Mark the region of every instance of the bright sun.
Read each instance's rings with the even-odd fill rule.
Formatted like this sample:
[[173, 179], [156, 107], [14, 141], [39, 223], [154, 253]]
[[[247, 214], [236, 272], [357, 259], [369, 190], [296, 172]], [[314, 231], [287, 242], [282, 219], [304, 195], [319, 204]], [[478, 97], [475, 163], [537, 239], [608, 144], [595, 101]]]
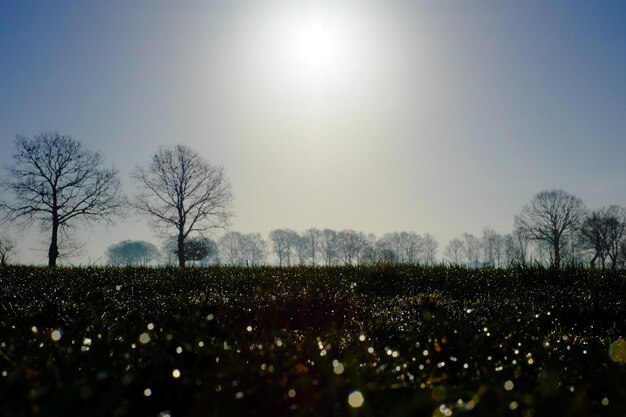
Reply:
[[268, 54], [265, 58], [274, 65], [274, 72], [282, 82], [293, 83], [305, 89], [336, 88], [344, 83], [355, 66], [355, 51], [358, 44], [352, 20], [345, 11], [328, 3], [310, 3], [310, 7], [295, 7], [283, 9], [266, 21], [272, 39], [268, 44]]
[[314, 19], [303, 24], [298, 28], [296, 33], [293, 53], [295, 62], [299, 69], [307, 72], [311, 75], [327, 76], [340, 69], [339, 67], [343, 64], [341, 50], [343, 40], [338, 32], [330, 25], [325, 23], [319, 19]]

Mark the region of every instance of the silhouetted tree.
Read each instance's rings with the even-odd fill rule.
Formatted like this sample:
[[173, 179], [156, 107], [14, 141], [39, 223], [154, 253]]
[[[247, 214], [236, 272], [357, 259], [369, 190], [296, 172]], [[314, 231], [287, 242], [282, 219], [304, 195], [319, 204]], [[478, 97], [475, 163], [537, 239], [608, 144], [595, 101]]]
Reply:
[[221, 256], [225, 263], [240, 266], [256, 266], [264, 264], [267, 257], [267, 244], [258, 233], [244, 234], [237, 232], [227, 232], [219, 241], [219, 248]]
[[505, 235], [503, 239], [504, 243], [504, 253], [507, 264], [516, 263], [526, 264], [528, 252], [528, 240], [525, 236], [519, 229], [515, 229], [512, 233]]
[[14, 240], [6, 236], [0, 236], [0, 266], [4, 266], [9, 262], [11, 254], [16, 250], [16, 244]]
[[461, 265], [465, 250], [464, 243], [461, 239], [455, 238], [450, 241], [446, 247], [444, 251], [444, 255], [452, 265]]
[[364, 234], [353, 230], [344, 230], [337, 233], [337, 251], [345, 264], [353, 264], [354, 262], [358, 263], [361, 251], [365, 245], [366, 241]]
[[231, 209], [232, 196], [230, 184], [226, 178], [222, 167], [210, 163], [189, 147], [182, 145], [178, 145], [172, 148], [162, 148], [153, 155], [150, 164], [145, 168], [137, 167], [132, 176], [142, 191], [134, 199], [133, 205], [139, 212], [148, 215], [152, 226], [157, 230], [166, 235], [173, 229], [176, 233], [178, 262], [180, 267], [185, 267], [187, 258], [185, 241], [194, 234], [203, 234], [212, 229], [225, 227], [232, 214]]
[[394, 245], [397, 252], [399, 261], [403, 263], [414, 264], [420, 261], [420, 259], [424, 258], [426, 249], [425, 244], [426, 243], [423, 237], [414, 232], [401, 232], [392, 234], [393, 239], [397, 242]]
[[320, 252], [324, 261], [326, 266], [335, 265], [338, 251], [337, 244], [337, 234], [335, 230], [329, 229], [325, 229], [321, 232], [320, 241]]
[[106, 255], [108, 263], [116, 266], [133, 265], [146, 265], [153, 261], [158, 260], [160, 256], [160, 252], [155, 245], [144, 241], [136, 241], [126, 240], [110, 246], [106, 249]]
[[318, 257], [318, 252], [320, 248], [320, 242], [322, 233], [319, 229], [315, 228], [310, 228], [303, 233], [303, 239], [306, 244], [307, 248], [307, 256], [311, 263], [311, 265], [316, 265]]
[[464, 244], [464, 250], [468, 265], [475, 268], [479, 266], [480, 261], [481, 249], [481, 244], [480, 240], [470, 233], [465, 232], [462, 237]]
[[607, 208], [603, 208], [590, 212], [583, 222], [581, 229], [581, 234], [585, 243], [592, 249], [594, 253], [590, 262], [591, 266], [594, 267], [597, 260], [600, 259], [603, 268], [605, 267], [606, 257], [610, 258], [612, 268], [616, 268], [620, 251], [620, 247], [624, 234], [626, 226], [626, 214], [624, 208], [614, 205]]
[[309, 242], [306, 235], [298, 235], [294, 247], [296, 256], [297, 256], [299, 266], [300, 265], [305, 265], [309, 260], [310, 249], [309, 246]]
[[55, 132], [43, 132], [30, 139], [18, 135], [15, 143], [16, 151], [13, 155], [13, 165], [8, 167], [9, 176], [3, 183], [3, 188], [13, 194], [13, 201], [0, 203], [6, 221], [20, 221], [29, 226], [35, 222], [39, 223], [44, 231], [49, 231], [51, 236], [48, 252], [48, 267], [55, 267], [59, 256], [60, 233], [81, 221], [90, 222], [101, 220], [109, 220], [119, 213], [123, 204], [117, 172], [113, 169], [104, 169], [102, 155], [85, 150], [81, 143], [68, 136], [63, 136]]
[[502, 252], [503, 248], [502, 241], [502, 236], [498, 232], [488, 227], [483, 230], [481, 245], [483, 252], [483, 266], [493, 267], [500, 266], [499, 264], [502, 257]]
[[[205, 265], [218, 263], [218, 248], [216, 243], [212, 240], [203, 236], [191, 236], [185, 239], [184, 246], [186, 262], [195, 262], [201, 265]], [[173, 236], [166, 240], [164, 247], [164, 251], [167, 258], [167, 262], [170, 263], [174, 258], [177, 262], [179, 258], [178, 245], [178, 240], [177, 236]]]
[[561, 253], [564, 248], [564, 235], [572, 232], [579, 228], [585, 218], [586, 212], [585, 206], [581, 199], [562, 190], [549, 190], [538, 193], [529, 204], [525, 205], [519, 214], [515, 216], [515, 227], [524, 233], [529, 239], [545, 242], [550, 245], [551, 253], [551, 263], [553, 267], [560, 268], [562, 259]]
[[290, 267], [292, 255], [294, 254], [299, 237], [298, 233], [290, 229], [278, 229], [270, 232], [269, 237], [272, 242], [274, 251], [276, 254], [279, 262], [279, 266], [283, 266], [283, 263]]
[[428, 233], [426, 233], [423, 238], [424, 246], [424, 257], [423, 262], [427, 265], [434, 264], [436, 261], [436, 256], [439, 245], [437, 241], [434, 236], [433, 236]]

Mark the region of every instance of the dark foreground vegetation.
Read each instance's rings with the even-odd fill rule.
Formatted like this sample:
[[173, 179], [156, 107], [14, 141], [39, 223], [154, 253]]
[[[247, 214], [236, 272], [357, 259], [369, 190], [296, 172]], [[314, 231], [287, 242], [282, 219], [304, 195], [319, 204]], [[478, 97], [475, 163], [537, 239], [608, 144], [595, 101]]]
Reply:
[[463, 415], [559, 416], [626, 415], [626, 273], [572, 269], [558, 272], [540, 269], [494, 270], [376, 266], [370, 267], [300, 268], [116, 269], [49, 269], [26, 267], [0, 267], [0, 416], [224, 416], [285, 415], [440, 416]]

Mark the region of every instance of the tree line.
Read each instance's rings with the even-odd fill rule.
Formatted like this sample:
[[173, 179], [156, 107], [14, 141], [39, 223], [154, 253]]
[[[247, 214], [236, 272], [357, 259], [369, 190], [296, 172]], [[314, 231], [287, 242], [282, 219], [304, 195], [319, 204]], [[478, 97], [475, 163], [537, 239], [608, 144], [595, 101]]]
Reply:
[[[185, 267], [190, 262], [205, 264], [258, 265], [274, 262], [280, 266], [307, 265], [367, 264], [380, 262], [430, 265], [437, 262], [438, 242], [432, 235], [409, 232], [388, 233], [379, 238], [359, 231], [311, 228], [301, 233], [288, 229], [273, 230], [268, 235], [269, 243], [258, 233], [227, 232], [216, 242], [206, 237], [216, 230], [226, 228], [232, 215], [232, 191], [222, 167], [211, 163], [188, 146], [159, 147], [145, 166], [137, 166], [130, 175], [137, 189], [133, 197], [123, 196], [119, 174], [114, 168], [105, 167], [103, 155], [85, 149], [79, 141], [55, 132], [43, 132], [31, 138], [16, 136], [13, 160], [0, 184], [5, 196], [0, 202], [0, 218], [3, 224], [13, 223], [26, 227], [37, 224], [49, 237], [48, 266], [55, 267], [63, 249], [71, 246], [72, 231], [82, 225], [101, 221], [110, 222], [131, 210], [149, 221], [150, 226], [165, 242], [161, 251], [147, 242], [125, 241], [107, 248], [107, 262], [118, 265], [148, 264], [157, 260]], [[479, 238], [468, 232], [448, 242], [443, 251], [443, 262], [471, 267], [507, 267], [513, 264], [540, 264], [558, 268], [566, 264], [587, 264], [593, 267], [623, 267], [626, 259], [626, 208], [615, 205], [589, 211], [581, 199], [562, 190], [542, 190], [515, 215], [513, 231], [503, 235], [487, 227]], [[0, 264], [6, 264], [16, 249], [15, 240], [3, 234], [0, 238]]]

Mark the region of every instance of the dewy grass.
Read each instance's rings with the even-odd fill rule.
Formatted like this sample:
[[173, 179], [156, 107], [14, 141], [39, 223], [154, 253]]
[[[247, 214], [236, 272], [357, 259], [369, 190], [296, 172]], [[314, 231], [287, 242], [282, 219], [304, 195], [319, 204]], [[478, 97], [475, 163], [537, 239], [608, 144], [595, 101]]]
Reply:
[[127, 268], [51, 269], [31, 267], [0, 267], [0, 416], [58, 415], [113, 416], [386, 415], [484, 415], [554, 416], [626, 415], [626, 368], [623, 351], [626, 335], [626, 275], [621, 271], [518, 269], [498, 270], [380, 265], [368, 267], [336, 267], [163, 269]]

